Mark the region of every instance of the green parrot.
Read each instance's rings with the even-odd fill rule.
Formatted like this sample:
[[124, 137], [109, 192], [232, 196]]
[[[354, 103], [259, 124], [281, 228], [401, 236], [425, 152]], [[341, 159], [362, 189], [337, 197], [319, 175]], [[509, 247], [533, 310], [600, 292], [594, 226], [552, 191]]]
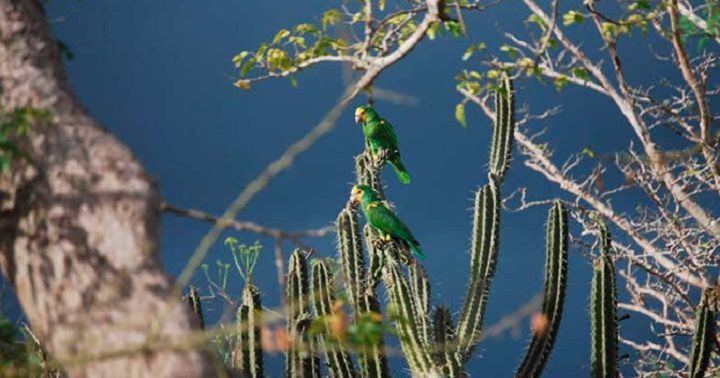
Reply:
[[398, 218], [396, 214], [386, 207], [384, 203], [375, 190], [368, 186], [364, 185], [357, 185], [353, 187], [351, 194], [352, 200], [356, 203], [360, 203], [362, 211], [368, 223], [380, 233], [381, 238], [387, 241], [394, 240], [407, 247], [420, 259], [424, 259], [425, 255], [419, 246], [419, 242], [412, 234], [409, 228]]
[[362, 125], [362, 130], [370, 149], [373, 158], [377, 158], [379, 154], [384, 154], [386, 159], [393, 167], [399, 180], [404, 184], [409, 184], [411, 180], [410, 176], [402, 162], [397, 138], [392, 125], [387, 121], [381, 118], [375, 109], [370, 106], [359, 106], [355, 112], [355, 122]]

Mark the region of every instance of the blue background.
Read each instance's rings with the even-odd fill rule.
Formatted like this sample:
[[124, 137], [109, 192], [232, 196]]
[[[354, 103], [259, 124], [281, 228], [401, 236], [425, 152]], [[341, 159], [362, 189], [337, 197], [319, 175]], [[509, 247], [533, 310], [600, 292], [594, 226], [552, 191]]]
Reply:
[[[324, 1], [175, 0], [127, 1], [94, 0], [85, 2], [51, 1], [47, 9], [56, 36], [68, 45], [76, 57], [66, 64], [73, 87], [90, 112], [133, 150], [160, 184], [163, 195], [169, 203], [220, 214], [249, 181], [291, 144], [319, 122], [344, 88], [340, 65], [324, 64], [298, 75], [299, 87], [294, 89], [286, 79], [255, 84], [250, 92], [232, 87], [235, 71], [230, 59], [241, 50], [252, 49], [273, 37], [278, 29], [318, 19], [322, 12], [338, 4]], [[476, 59], [463, 63], [460, 58], [470, 43], [486, 42], [491, 50], [502, 44], [502, 29], [525, 35], [523, 23], [529, 12], [518, 2], [505, 2], [483, 13], [465, 14], [471, 37], [458, 39], [446, 37], [423, 42], [410, 56], [383, 74], [376, 84], [417, 98], [418, 105], [407, 107], [380, 101], [376, 108], [396, 126], [406, 165], [414, 178], [411, 186], [401, 186], [388, 170], [385, 175], [388, 196], [423, 244], [433, 288], [433, 300], [459, 310], [466, 282], [473, 191], [486, 182], [486, 165], [491, 129], [488, 119], [468, 105], [468, 129], [459, 126], [452, 115], [459, 98], [453, 77], [463, 68], [479, 69]], [[344, 204], [353, 180], [353, 156], [363, 149], [363, 141], [349, 109], [334, 129], [268, 186], [238, 217], [265, 225], [294, 230], [330, 225]], [[562, 103], [564, 112], [551, 120], [529, 124], [529, 134], [548, 127], [545, 139], [551, 141], [556, 164], [587, 146], [603, 154], [626, 147], [632, 137], [627, 125], [606, 97], [571, 87], [558, 94], [552, 86], [526, 80], [517, 83], [518, 105], [528, 104], [535, 113]], [[486, 327], [528, 301], [543, 287], [545, 207], [517, 213], [503, 212], [499, 265], [492, 289], [485, 323]], [[588, 298], [591, 268], [590, 260], [575, 248], [570, 251], [570, 282], [563, 324], [545, 377], [588, 376], [589, 338]], [[514, 336], [509, 333], [481, 343], [469, 367], [472, 376], [509, 377], [522, 356], [529, 333], [526, 321]], [[162, 257], [166, 270], [177, 276], [209, 225], [167, 214], [163, 219]], [[650, 83], [661, 75], [675, 77], [671, 67], [651, 59], [647, 38], [634, 38], [620, 45], [634, 83]], [[248, 234], [225, 232], [249, 244], [258, 239], [265, 247], [255, 274], [267, 306], [279, 306], [271, 240]], [[505, 195], [522, 186], [528, 187], [533, 200], [566, 196], [523, 165], [517, 153], [504, 188]], [[322, 240], [307, 240], [323, 256], [334, 256], [334, 235]], [[219, 242], [212, 249], [206, 262], [231, 259], [228, 250]], [[595, 34], [588, 24], [574, 28], [572, 36], [577, 41]], [[644, 334], [647, 324], [638, 322], [622, 330], [630, 334]], [[596, 39], [585, 46], [594, 57], [605, 55]], [[271, 357], [270, 376], [280, 375], [282, 358]], [[632, 195], [615, 203], [616, 207], [635, 205], [638, 198]], [[208, 304], [207, 316], [216, 318], [223, 308]], [[197, 274], [193, 282], [207, 292], [204, 276]], [[391, 360], [395, 372], [405, 371], [400, 359]], [[242, 285], [234, 274], [231, 283], [235, 294]], [[575, 225], [570, 232], [580, 234]]]

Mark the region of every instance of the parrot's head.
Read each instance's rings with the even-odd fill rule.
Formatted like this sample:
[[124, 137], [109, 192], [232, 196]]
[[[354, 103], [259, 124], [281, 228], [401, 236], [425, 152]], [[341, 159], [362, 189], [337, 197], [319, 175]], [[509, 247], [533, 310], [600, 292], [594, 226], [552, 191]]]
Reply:
[[366, 122], [371, 121], [379, 117], [376, 111], [371, 106], [367, 105], [365, 106], [361, 106], [355, 109], [355, 122], [361, 124]]
[[379, 200], [379, 195], [370, 186], [364, 185], [356, 185], [352, 188], [351, 195], [351, 200], [355, 203], [361, 203], [364, 201], [372, 201]]

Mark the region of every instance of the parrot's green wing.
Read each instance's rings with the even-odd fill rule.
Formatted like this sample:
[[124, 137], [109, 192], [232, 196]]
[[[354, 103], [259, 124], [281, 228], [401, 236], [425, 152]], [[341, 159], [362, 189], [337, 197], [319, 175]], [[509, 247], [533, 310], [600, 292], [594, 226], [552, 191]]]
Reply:
[[381, 140], [381, 142], [387, 149], [392, 150], [399, 150], [398, 141], [393, 126], [389, 122], [385, 120], [381, 120], [380, 125], [378, 129], [377, 139]]
[[410, 176], [401, 160], [398, 142], [393, 126], [388, 122], [384, 120], [381, 120], [377, 139], [383, 140], [380, 142], [390, 153], [388, 157], [388, 160], [395, 170], [398, 177], [403, 184], [410, 184]]
[[417, 242], [406, 225], [390, 210], [380, 202], [373, 202], [367, 205], [368, 221], [372, 226], [393, 237], [404, 240]]
[[382, 202], [377, 201], [369, 203], [364, 206], [364, 210], [367, 220], [370, 225], [395, 239], [403, 241], [419, 258], [424, 258], [424, 252], [420, 249], [418, 240], [413, 236], [409, 228], [389, 209], [382, 203]]

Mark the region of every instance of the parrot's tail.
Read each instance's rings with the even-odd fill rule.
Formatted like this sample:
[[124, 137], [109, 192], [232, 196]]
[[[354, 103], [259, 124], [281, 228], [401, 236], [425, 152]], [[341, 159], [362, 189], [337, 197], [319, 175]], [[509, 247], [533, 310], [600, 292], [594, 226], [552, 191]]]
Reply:
[[400, 182], [404, 184], [410, 184], [411, 180], [410, 176], [402, 162], [398, 155], [398, 157], [389, 161], [393, 167]]
[[418, 244], [414, 243], [410, 243], [412, 244], [409, 244], [411, 250], [415, 255], [418, 259], [423, 260], [425, 259], [425, 255], [421, 248], [420, 248]]

